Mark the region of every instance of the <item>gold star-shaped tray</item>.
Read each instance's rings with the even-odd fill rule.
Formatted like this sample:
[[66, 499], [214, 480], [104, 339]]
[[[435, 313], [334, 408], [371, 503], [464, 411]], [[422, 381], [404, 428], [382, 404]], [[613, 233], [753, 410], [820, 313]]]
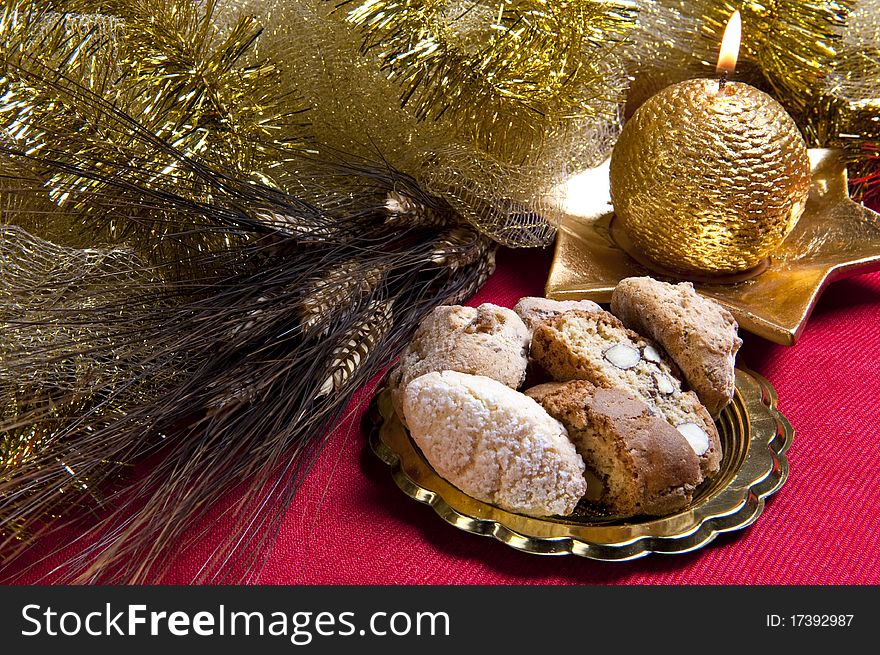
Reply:
[[636, 559], [652, 553], [681, 553], [693, 551], [709, 543], [720, 533], [743, 529], [756, 521], [764, 510], [766, 498], [781, 488], [788, 477], [789, 468], [786, 453], [793, 441], [794, 431], [788, 421], [777, 409], [777, 395], [768, 381], [754, 372], [737, 368], [735, 396], [716, 421], [723, 453], [719, 474], [698, 487], [689, 506], [676, 513], [659, 517], [640, 516], [623, 518], [610, 516], [583, 500], [570, 516], [534, 517], [508, 511], [469, 496], [436, 473], [395, 414], [388, 389], [384, 388], [374, 399], [368, 416], [372, 451], [390, 468], [394, 481], [408, 497], [431, 506], [443, 520], [464, 531], [494, 538], [518, 550], [543, 555], [576, 555], [596, 560], [615, 561]]
[[[851, 199], [848, 194], [846, 167], [838, 150], [814, 149], [810, 151], [812, 182], [806, 209], [794, 230], [772, 257], [764, 271], [748, 279], [693, 280], [696, 290], [715, 299], [731, 311], [743, 329], [780, 344], [791, 345], [797, 340], [822, 290], [835, 279], [880, 269], [880, 215]], [[560, 221], [554, 258], [546, 286], [546, 296], [556, 299], [588, 299], [608, 303], [615, 285], [623, 278], [646, 275], [676, 281], [646, 267], [630, 255], [624, 235], [617, 227], [611, 205], [606, 165], [587, 173], [569, 183], [565, 213]]]

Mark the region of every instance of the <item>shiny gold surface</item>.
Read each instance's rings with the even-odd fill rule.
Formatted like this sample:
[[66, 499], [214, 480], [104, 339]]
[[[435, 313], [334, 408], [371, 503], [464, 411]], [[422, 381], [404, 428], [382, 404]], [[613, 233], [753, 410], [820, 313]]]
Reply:
[[537, 554], [573, 554], [593, 559], [610, 561], [635, 559], [653, 552], [664, 553], [689, 552], [710, 543], [718, 533], [741, 529], [753, 523], [762, 513], [766, 498], [783, 486], [788, 474], [788, 464], [785, 453], [792, 443], [794, 432], [790, 424], [776, 409], [777, 397], [771, 385], [762, 376], [738, 369], [734, 401], [721, 414], [717, 422], [724, 452], [719, 475], [697, 489], [692, 503], [683, 511], [663, 517], [633, 517], [622, 519], [597, 513], [583, 502], [569, 517], [536, 518], [509, 512], [471, 498], [438, 476], [423, 457], [393, 412], [387, 389], [378, 395], [372, 407], [373, 429], [369, 438], [372, 449], [391, 468], [394, 481], [408, 496], [433, 507], [437, 514], [452, 525], [468, 532], [493, 537], [516, 549]]
[[[555, 232], [544, 219], [553, 212], [544, 199], [549, 189], [564, 178], [566, 171], [596, 165], [607, 157], [618, 134], [617, 105], [627, 82], [617, 56], [623, 41], [636, 29], [637, 7], [629, 0], [520, 0], [500, 3], [490, 0], [357, 0], [344, 3], [321, 0], [227, 0], [215, 3], [221, 11], [255, 16], [265, 28], [256, 44], [259, 54], [282, 65], [284, 81], [275, 88], [289, 90], [311, 109], [296, 120], [307, 124], [314, 148], [332, 162], [341, 154], [381, 162], [416, 179], [423, 189], [446, 200], [461, 217], [497, 242], [513, 247], [548, 246]], [[341, 195], [348, 190], [341, 175], [330, 186]]]
[[[797, 340], [822, 290], [835, 279], [880, 269], [880, 215], [850, 199], [848, 195], [846, 169], [838, 151], [825, 149], [809, 150], [812, 169], [812, 181], [805, 211], [795, 228], [772, 257], [766, 270], [753, 278], [735, 283], [708, 283], [695, 280], [695, 286], [699, 292], [718, 301], [732, 312], [742, 328], [777, 343], [791, 345]], [[546, 296], [556, 299], [591, 299], [598, 302], [608, 302], [618, 281], [626, 277], [644, 275], [662, 277], [627, 255], [612, 234], [608, 178], [598, 170], [583, 177], [586, 186], [570, 187], [581, 195], [579, 204], [572, 202], [558, 232], [555, 256], [546, 286]]]
[[753, 86], [737, 82], [728, 82], [720, 92], [717, 80], [693, 79], [669, 86], [647, 100], [627, 122], [613, 150], [610, 166], [610, 191], [616, 215], [636, 249], [667, 270], [683, 273], [733, 273], [755, 268], [782, 243], [803, 212], [810, 184], [810, 168], [806, 145], [796, 125], [778, 102]]

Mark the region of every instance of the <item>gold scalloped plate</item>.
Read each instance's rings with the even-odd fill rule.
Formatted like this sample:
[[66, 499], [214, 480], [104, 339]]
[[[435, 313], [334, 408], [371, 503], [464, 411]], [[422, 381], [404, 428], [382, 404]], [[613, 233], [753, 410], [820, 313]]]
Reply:
[[756, 521], [763, 511], [766, 499], [781, 488], [787, 479], [789, 468], [785, 454], [793, 441], [794, 431], [787, 419], [777, 410], [777, 394], [768, 381], [754, 372], [737, 368], [735, 398], [716, 420], [724, 454], [718, 476], [697, 488], [691, 505], [678, 513], [661, 517], [638, 517], [622, 518], [604, 515], [582, 502], [571, 516], [538, 518], [510, 512], [470, 497], [443, 479], [433, 470], [394, 413], [387, 389], [383, 389], [374, 400], [371, 410], [370, 444], [374, 453], [391, 468], [393, 478], [401, 490], [415, 500], [430, 505], [441, 518], [464, 531], [494, 538], [518, 550], [535, 554], [558, 555], [572, 554], [596, 560], [621, 561], [639, 558], [652, 553], [682, 553], [696, 550], [709, 543], [720, 533], [743, 529]]

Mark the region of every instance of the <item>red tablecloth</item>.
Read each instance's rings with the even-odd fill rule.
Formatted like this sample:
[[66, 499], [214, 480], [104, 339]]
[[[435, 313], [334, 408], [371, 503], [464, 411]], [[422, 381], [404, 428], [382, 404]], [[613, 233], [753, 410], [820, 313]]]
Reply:
[[[672, 556], [654, 555], [627, 563], [602, 563], [573, 556], [551, 557], [521, 553], [495, 540], [466, 533], [444, 522], [432, 509], [405, 496], [392, 481], [389, 469], [371, 453], [359, 424], [372, 390], [360, 393], [356, 410], [336, 431], [285, 518], [259, 581], [269, 584], [880, 584], [880, 285], [880, 272], [836, 282], [826, 290], [799, 343], [793, 347], [778, 346], [747, 334], [738, 362], [766, 376], [778, 391], [780, 408], [797, 430], [790, 454], [790, 479], [768, 503], [762, 516], [750, 528], [721, 536], [697, 552]], [[489, 302], [511, 307], [521, 295], [542, 295], [551, 259], [551, 251], [504, 251], [500, 253], [498, 270], [470, 304]], [[171, 582], [188, 582], [234, 519], [221, 514], [207, 538], [177, 557]], [[57, 557], [39, 563], [19, 579], [31, 583], [52, 570]]]

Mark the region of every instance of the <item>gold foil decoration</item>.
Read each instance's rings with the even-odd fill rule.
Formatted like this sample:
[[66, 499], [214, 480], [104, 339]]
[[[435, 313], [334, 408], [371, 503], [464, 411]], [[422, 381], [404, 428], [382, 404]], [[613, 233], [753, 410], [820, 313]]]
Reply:
[[[215, 21], [216, 1], [158, 0], [139, 2], [88, 0], [9, 0], [0, 11], [0, 56], [5, 91], [0, 108], [0, 130], [10, 147], [28, 155], [62, 159], [68, 151], [77, 155], [65, 160], [65, 170], [41, 182], [54, 203], [71, 211], [51, 218], [66, 221], [60, 230], [43, 220], [39, 235], [69, 233], [69, 243], [129, 243], [150, 261], [184, 259], [196, 251], [215, 251], [228, 247], [228, 237], [202, 233], [189, 239], [180, 235], [192, 233], [193, 217], [158, 211], [142, 198], [131, 198], [128, 207], [141, 203], [140, 222], [113, 219], [123, 193], [119, 188], [108, 188], [105, 178], [175, 193], [200, 202], [211, 201], [214, 190], [189, 168], [179, 165], [183, 156], [242, 178], [279, 188], [297, 173], [291, 161], [304, 140], [302, 106], [294, 90], [282, 80], [276, 63], [252, 56], [261, 27], [252, 16], [238, 16], [222, 28]], [[156, 135], [175, 149], [163, 148], [143, 134]]]
[[854, 196], [865, 200], [876, 199], [880, 184], [880, 0], [858, 0], [850, 13], [844, 26], [840, 28], [836, 54], [827, 72], [821, 92], [823, 96], [802, 119], [805, 134], [815, 142], [845, 149], [850, 169], [850, 181]]
[[167, 385], [185, 376], [183, 362], [163, 351], [165, 345], [128, 337], [133, 325], [144, 324], [150, 315], [155, 319], [160, 305], [154, 294], [162, 283], [150, 275], [148, 265], [126, 248], [65, 248], [35, 237], [16, 226], [0, 225], [0, 392], [0, 546], [6, 536], [22, 537], [12, 525], [29, 525], [35, 516], [57, 508], [46, 499], [74, 501], [97, 497], [99, 483], [118, 471], [120, 463], [112, 459], [124, 456], [110, 444], [97, 443], [70, 427], [76, 417], [85, 417], [93, 433], [124, 416], [128, 408], [157, 399]]
[[279, 63], [282, 78], [293, 82], [310, 109], [307, 115], [318, 152], [351, 152], [372, 160], [379, 157], [417, 180], [428, 192], [441, 197], [483, 234], [500, 243], [516, 247], [545, 246], [552, 242], [557, 211], [546, 199], [550, 190], [572, 172], [594, 166], [606, 158], [619, 131], [618, 104], [627, 80], [617, 54], [623, 38], [635, 24], [635, 2], [521, 0], [514, 2], [411, 0], [360, 0], [337, 5], [320, 0], [229, 0], [220, 9], [224, 17], [251, 12], [266, 27], [256, 46], [256, 57]]
[[738, 77], [770, 93], [793, 114], [798, 114], [811, 106], [821, 92], [826, 74], [835, 59], [841, 31], [856, 0], [819, 0], [815, 2], [796, 0], [744, 0], [639, 0], [639, 25], [625, 54], [633, 77], [669, 76], [671, 82], [708, 74], [714, 69], [718, 45], [731, 14], [738, 9], [742, 16], [743, 34]]
[[352, 3], [346, 19], [364, 33], [363, 53], [374, 59], [401, 86], [401, 102], [419, 119], [435, 119], [446, 114], [463, 122], [464, 131], [491, 152], [504, 148], [503, 139], [507, 137], [530, 143], [544, 131], [535, 117], [592, 112], [590, 105], [578, 106], [579, 96], [574, 90], [585, 85], [602, 88], [604, 73], [597, 65], [604, 47], [618, 39], [632, 27], [635, 3], [623, 1], [558, 0], [469, 0], [461, 3], [444, 0], [363, 0]]

